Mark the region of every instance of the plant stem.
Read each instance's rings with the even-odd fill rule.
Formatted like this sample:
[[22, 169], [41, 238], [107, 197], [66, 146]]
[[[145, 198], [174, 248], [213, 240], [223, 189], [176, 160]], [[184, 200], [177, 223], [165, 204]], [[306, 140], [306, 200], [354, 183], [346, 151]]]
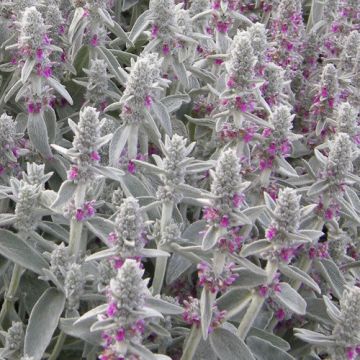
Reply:
[[[70, 255], [78, 255], [83, 250], [82, 237], [83, 223], [78, 221], [74, 219], [71, 219], [70, 224], [70, 232], [69, 247]], [[78, 185], [75, 194], [75, 209], [80, 208], [83, 206], [85, 199], [87, 185], [82, 183]]]
[[[163, 284], [165, 276], [168, 258], [163, 256], [158, 256], [156, 259], [154, 276], [152, 288], [153, 288], [153, 295], [157, 295], [160, 294]], [[170, 223], [172, 216], [174, 205], [172, 201], [170, 202], [163, 202], [162, 208], [161, 225], [160, 224], [161, 230], [161, 236], [165, 230], [166, 226]], [[157, 245], [158, 249], [161, 249], [161, 240]]]
[[9, 287], [6, 293], [5, 298], [0, 314], [0, 326], [2, 327], [4, 319], [5, 319], [11, 307], [11, 306], [14, 302], [14, 297], [17, 291], [20, 281], [23, 270], [21, 266], [17, 264], [15, 264], [13, 270], [11, 279]]
[[54, 360], [58, 359], [58, 357], [61, 351], [66, 339], [66, 334], [62, 331], [61, 331], [57, 339], [56, 343], [50, 356], [48, 359], [49, 360]]
[[[238, 331], [238, 335], [241, 339], [245, 339], [254, 322], [260, 311], [265, 301], [265, 297], [260, 296], [257, 292], [254, 292], [252, 296], [251, 302], [239, 326]], [[269, 285], [272, 281], [275, 273], [278, 267], [276, 262], [268, 261], [266, 267], [266, 271], [268, 276], [267, 278], [267, 282]]]
[[186, 340], [183, 353], [181, 359], [179, 360], [192, 360], [201, 339], [201, 329], [199, 328], [195, 325], [193, 325], [191, 330]]

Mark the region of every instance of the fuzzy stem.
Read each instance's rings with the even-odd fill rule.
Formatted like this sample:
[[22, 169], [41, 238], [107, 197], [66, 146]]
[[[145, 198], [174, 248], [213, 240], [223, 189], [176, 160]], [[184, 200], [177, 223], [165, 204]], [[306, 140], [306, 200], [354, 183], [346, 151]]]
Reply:
[[[241, 339], [245, 339], [248, 333], [260, 311], [265, 301], [265, 297], [260, 296], [257, 292], [253, 292], [252, 299], [250, 305], [247, 310], [239, 326], [238, 331], [238, 335]], [[266, 271], [268, 276], [267, 281], [269, 285], [272, 281], [274, 275], [278, 267], [276, 262], [267, 261]]]
[[[75, 219], [71, 219], [70, 224], [70, 232], [69, 247], [69, 251], [71, 255], [79, 255], [79, 254], [83, 247], [82, 244], [82, 237], [83, 223], [78, 221]], [[75, 195], [75, 207], [78, 208], [82, 207], [85, 199], [86, 191], [86, 184], [79, 184], [76, 190]]]
[[48, 359], [49, 360], [56, 360], [61, 352], [61, 351], [66, 339], [66, 335], [62, 330], [58, 336], [56, 343], [50, 356]]
[[21, 278], [22, 272], [23, 274], [23, 269], [20, 265], [16, 264], [15, 263], [13, 270], [11, 279], [9, 287], [6, 293], [5, 298], [0, 314], [0, 325], [2, 328], [3, 322], [11, 308], [11, 306], [14, 302], [14, 297], [17, 291]]
[[186, 340], [183, 353], [181, 359], [179, 360], [192, 360], [199, 344], [201, 339], [201, 329], [199, 328], [195, 325], [193, 325], [191, 330]]
[[[163, 284], [165, 276], [167, 264], [167, 257], [162, 256], [158, 256], [156, 259], [154, 276], [153, 283], [152, 288], [153, 286], [153, 295], [157, 295], [160, 294]], [[171, 202], [163, 202], [162, 208], [161, 225], [161, 233], [162, 235], [167, 225], [170, 223], [172, 216], [174, 204], [171, 200]], [[161, 247], [160, 243], [157, 245], [159, 250]]]

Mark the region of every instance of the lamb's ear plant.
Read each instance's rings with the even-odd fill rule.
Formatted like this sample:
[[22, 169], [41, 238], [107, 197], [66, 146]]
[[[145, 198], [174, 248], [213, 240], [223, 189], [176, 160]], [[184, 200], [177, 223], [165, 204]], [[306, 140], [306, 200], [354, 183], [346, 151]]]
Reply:
[[360, 2], [355, 0], [301, 1], [175, 0], [3, 0], [0, 5], [0, 356], [3, 360], [199, 360], [296, 360], [360, 360], [359, 296], [360, 266]]

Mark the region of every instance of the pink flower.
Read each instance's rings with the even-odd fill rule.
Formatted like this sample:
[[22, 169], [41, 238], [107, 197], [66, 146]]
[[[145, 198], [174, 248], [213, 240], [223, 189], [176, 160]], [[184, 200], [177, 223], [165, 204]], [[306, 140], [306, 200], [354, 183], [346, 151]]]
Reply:
[[144, 320], [140, 319], [138, 320], [137, 320], [133, 328], [133, 330], [139, 334], [143, 334], [145, 330], [145, 324]]
[[209, 221], [213, 221], [217, 220], [219, 215], [216, 209], [214, 208], [205, 208], [203, 218]]
[[280, 256], [281, 260], [285, 261], [287, 263], [291, 260], [294, 254], [294, 250], [291, 248], [282, 248], [280, 252]]
[[11, 150], [14, 156], [17, 158], [19, 157], [19, 148], [16, 147]]
[[216, 24], [216, 28], [218, 32], [222, 33], [226, 33], [228, 32], [230, 23], [229, 22], [219, 21]]
[[157, 37], [158, 36], [159, 28], [156, 24], [153, 24], [151, 30], [151, 36], [153, 39]]
[[76, 221], [80, 222], [84, 220], [85, 219], [85, 215], [83, 209], [77, 209], [75, 215], [75, 217]]
[[236, 84], [234, 79], [231, 77], [230, 77], [227, 82], [227, 84], [226, 82], [227, 87], [232, 88], [234, 88]]
[[253, 138], [253, 132], [251, 131], [246, 131], [243, 137], [243, 139], [245, 143], [249, 143]]
[[5, 172], [5, 167], [1, 165], [0, 166], [0, 176], [2, 176]]
[[275, 314], [276, 319], [280, 321], [284, 320], [285, 316], [286, 315], [284, 310], [282, 309], [280, 309], [276, 311]]
[[136, 167], [134, 162], [130, 160], [128, 163], [128, 172], [132, 174], [135, 174], [136, 170]]
[[98, 37], [95, 33], [95, 36], [94, 34], [90, 41], [90, 44], [95, 47], [99, 45]]
[[236, 208], [240, 206], [244, 200], [244, 196], [242, 194], [238, 194], [236, 193], [233, 197], [233, 204]]
[[79, 175], [78, 170], [78, 168], [76, 166], [72, 166], [69, 172], [68, 177], [69, 180], [73, 180], [77, 179], [78, 175]]
[[272, 130], [269, 128], [265, 128], [262, 133], [262, 136], [266, 138], [270, 137], [272, 133]]
[[332, 220], [334, 216], [333, 210], [329, 208], [325, 211], [325, 219], [328, 220]]
[[275, 155], [276, 153], [277, 147], [275, 143], [271, 143], [267, 149], [267, 152], [271, 154], [271, 155]]
[[284, 155], [289, 155], [291, 153], [291, 149], [290, 145], [288, 141], [283, 142], [280, 146], [280, 150], [282, 154], [282, 155], [286, 156]]
[[221, 218], [220, 223], [220, 227], [226, 228], [228, 227], [230, 223], [229, 219], [227, 215], [225, 215]]
[[111, 232], [108, 236], [108, 240], [111, 244], [115, 244], [118, 240], [118, 237], [116, 233], [115, 232]]
[[112, 302], [108, 305], [106, 312], [109, 317], [113, 317], [116, 313], [118, 309], [117, 308], [116, 303]]
[[31, 113], [40, 113], [42, 106], [42, 105], [43, 104], [39, 103], [30, 102], [27, 107], [28, 112]]
[[266, 230], [266, 234], [265, 235], [268, 240], [273, 240], [277, 234], [277, 229], [275, 227], [271, 227]]
[[152, 105], [152, 99], [150, 95], [147, 95], [145, 98], [145, 106], [149, 111]]
[[323, 87], [321, 90], [321, 96], [325, 98], [327, 98], [328, 95], [328, 91], [326, 87]]
[[356, 353], [354, 348], [350, 347], [346, 348], [346, 355], [348, 359], [349, 360], [354, 360], [356, 357]]
[[91, 160], [96, 161], [100, 161], [101, 158], [100, 157], [99, 153], [97, 151], [93, 151], [90, 155]]
[[36, 52], [36, 59], [40, 61], [43, 59], [43, 50], [41, 49], [37, 49]]
[[89, 201], [85, 202], [84, 206], [85, 214], [87, 218], [90, 217], [94, 216], [96, 212], [94, 205], [95, 201], [93, 200], [91, 201]]
[[259, 288], [259, 295], [262, 297], [266, 297], [268, 293], [268, 287], [264, 285], [261, 285]]
[[51, 43], [51, 38], [47, 35], [45, 34], [44, 38], [43, 39], [43, 43], [46, 45], [50, 45]]
[[49, 65], [48, 67], [45, 67], [42, 71], [42, 75], [46, 78], [47, 78], [51, 77], [52, 73], [52, 69]]
[[115, 260], [114, 258], [114, 267], [115, 269], [119, 269], [123, 266], [124, 262], [124, 260], [120, 258], [116, 258]]
[[170, 53], [170, 48], [168, 44], [166, 43], [164, 43], [162, 47], [162, 52], [164, 56], [168, 56]]
[[121, 328], [117, 331], [116, 336], [116, 340], [121, 342], [125, 340], [126, 335], [125, 333], [125, 329]]

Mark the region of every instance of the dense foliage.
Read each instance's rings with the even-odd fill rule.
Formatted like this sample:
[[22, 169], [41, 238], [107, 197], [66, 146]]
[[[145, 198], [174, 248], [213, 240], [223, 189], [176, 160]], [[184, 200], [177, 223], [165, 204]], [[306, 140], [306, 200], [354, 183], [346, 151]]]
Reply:
[[350, 0], [102, 0], [0, 0], [0, 328], [0, 358], [6, 360], [98, 360], [321, 360], [360, 360], [360, 40], [360, 0]]

